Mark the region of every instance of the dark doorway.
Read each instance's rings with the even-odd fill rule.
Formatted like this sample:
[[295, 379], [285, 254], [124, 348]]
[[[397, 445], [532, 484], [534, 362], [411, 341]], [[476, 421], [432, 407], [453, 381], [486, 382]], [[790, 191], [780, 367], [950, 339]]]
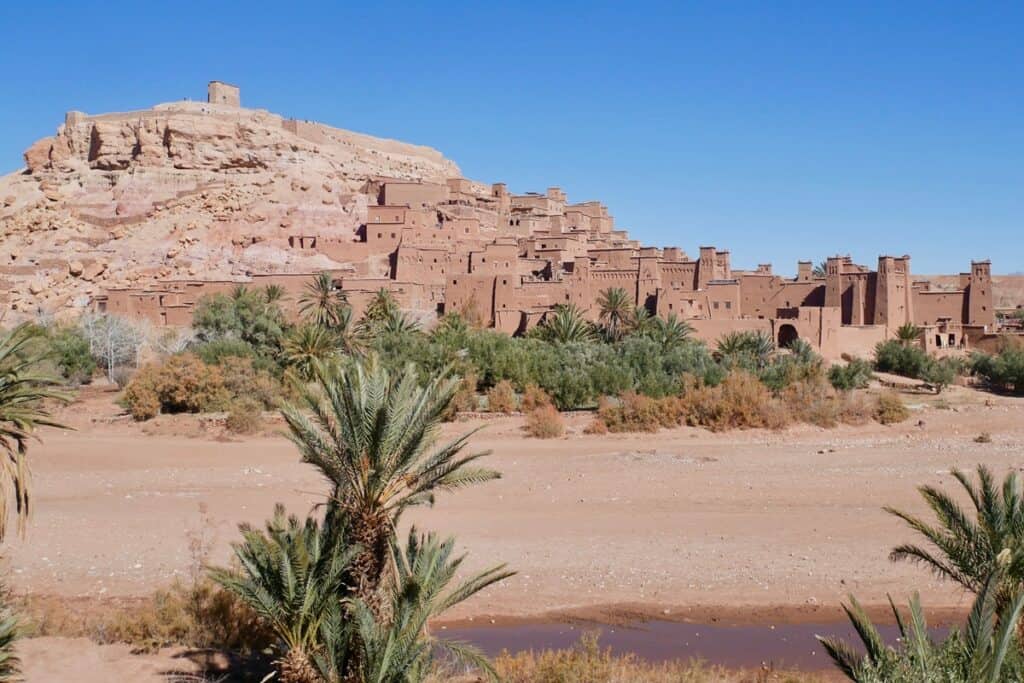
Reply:
[[778, 333], [778, 346], [781, 348], [786, 348], [799, 338], [796, 328], [790, 324], [784, 324], [780, 326]]

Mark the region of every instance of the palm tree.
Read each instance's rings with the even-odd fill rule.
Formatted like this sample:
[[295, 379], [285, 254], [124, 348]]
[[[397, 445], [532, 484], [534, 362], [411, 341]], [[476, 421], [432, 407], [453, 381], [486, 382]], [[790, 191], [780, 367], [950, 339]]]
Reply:
[[286, 516], [284, 507], [278, 504], [264, 532], [245, 524], [239, 526], [244, 541], [232, 545], [239, 569], [214, 568], [210, 570], [211, 579], [238, 596], [272, 627], [280, 642], [281, 655], [276, 663], [282, 683], [312, 683], [321, 679], [312, 665], [312, 659], [321, 649], [320, 631], [326, 620], [348, 592], [345, 579], [355, 551], [344, 543], [345, 520], [334, 510], [329, 510], [322, 528], [314, 518], [307, 518], [303, 524], [296, 516]]
[[818, 638], [839, 670], [851, 680], [860, 683], [936, 681], [961, 681], [965, 683], [994, 683], [1019, 679], [1024, 672], [1019, 652], [1014, 645], [1014, 629], [1024, 605], [1024, 594], [1018, 594], [998, 612], [995, 595], [998, 577], [993, 577], [976, 598], [963, 633], [955, 628], [941, 644], [934, 643], [929, 635], [918, 595], [914, 595], [910, 601], [910, 620], [908, 625], [890, 599], [890, 605], [900, 632], [898, 648], [887, 646], [879, 632], [858, 602], [851, 596], [851, 605], [843, 607], [859, 637], [866, 654], [862, 654], [836, 638]]
[[803, 365], [820, 364], [824, 361], [814, 350], [810, 343], [802, 339], [794, 339], [785, 347], [789, 352], [789, 356], [795, 361]]
[[329, 272], [320, 272], [305, 287], [304, 292], [299, 300], [299, 312], [308, 322], [328, 328], [333, 328], [338, 325], [340, 313], [348, 304], [345, 292], [336, 286], [332, 277]]
[[685, 321], [681, 320], [673, 313], [664, 319], [657, 317], [653, 319], [652, 329], [648, 335], [666, 350], [677, 348], [687, 342], [693, 332], [693, 327]]
[[460, 346], [464, 344], [470, 330], [470, 325], [460, 313], [452, 312], [444, 315], [430, 333], [432, 340], [438, 340], [450, 346]]
[[903, 520], [926, 539], [932, 548], [909, 543], [896, 546], [889, 556], [894, 561], [905, 560], [925, 565], [940, 577], [950, 579], [972, 592], [980, 593], [991, 575], [1000, 570], [1004, 581], [997, 593], [1003, 605], [1024, 581], [1024, 496], [1015, 471], [1007, 474], [1001, 486], [997, 486], [991, 472], [982, 464], [977, 467], [978, 485], [974, 485], [966, 473], [955, 469], [951, 473], [966, 492], [974, 508], [974, 520], [949, 494], [931, 486], [922, 486], [918, 490], [939, 522], [933, 526], [917, 516], [888, 507], [884, 509]]
[[331, 500], [349, 520], [348, 543], [361, 547], [351, 569], [356, 595], [377, 610], [381, 580], [386, 577], [386, 563], [395, 527], [403, 511], [414, 505], [433, 504], [435, 493], [495, 479], [499, 473], [474, 466], [474, 462], [488, 453], [462, 453], [473, 431], [435, 448], [439, 424], [458, 389], [459, 381], [440, 375], [428, 377], [422, 384], [412, 364], [393, 375], [373, 358], [343, 366], [316, 363], [315, 384], [302, 389], [299, 403], [286, 406], [282, 412], [302, 459], [318, 468], [331, 484]]
[[396, 312], [391, 316], [383, 321], [379, 328], [380, 333], [395, 335], [403, 335], [415, 333], [420, 331], [420, 325], [417, 320], [400, 312]]
[[539, 334], [548, 341], [555, 343], [592, 342], [597, 338], [593, 325], [585, 319], [581, 311], [573, 304], [559, 304], [545, 319], [540, 327]]
[[812, 270], [812, 276], [815, 278], [823, 278], [827, 277], [827, 261], [820, 261]]
[[626, 329], [628, 334], [637, 334], [642, 335], [650, 333], [653, 329], [657, 319], [645, 306], [634, 306], [632, 311], [626, 322]]
[[0, 469], [0, 541], [5, 536], [8, 511], [12, 499], [21, 530], [30, 511], [31, 491], [27, 456], [30, 442], [37, 428], [43, 426], [60, 427], [45, 404], [46, 399], [67, 402], [68, 397], [52, 388], [58, 384], [57, 379], [36, 372], [44, 354], [29, 348], [38, 333], [36, 328], [27, 324], [22, 324], [0, 338], [0, 453], [3, 465]]
[[367, 343], [365, 331], [362, 327], [354, 322], [353, 308], [347, 306], [339, 312], [337, 323], [332, 331], [336, 340], [338, 350], [346, 355], [360, 357], [366, 353]]
[[597, 302], [599, 309], [599, 319], [608, 338], [612, 341], [618, 341], [622, 336], [628, 320], [634, 309], [634, 304], [624, 288], [615, 287], [604, 290], [600, 293]]
[[21, 664], [16, 648], [16, 642], [19, 637], [19, 621], [17, 617], [6, 605], [0, 612], [0, 683], [6, 683], [21, 680], [19, 676]]
[[265, 287], [263, 291], [264, 299], [267, 304], [279, 304], [287, 299], [287, 292], [283, 286], [275, 284], [270, 284]]
[[404, 551], [394, 547], [395, 578], [392, 584], [386, 620], [377, 618], [373, 609], [361, 600], [355, 602], [350, 619], [339, 609], [323, 628], [326, 656], [318, 659], [321, 673], [326, 680], [338, 680], [345, 677], [361, 681], [420, 683], [432, 673], [435, 654], [441, 650], [494, 676], [494, 671], [485, 657], [472, 646], [436, 639], [428, 632], [428, 622], [487, 587], [513, 575], [502, 565], [482, 571], [452, 586], [465, 556], [454, 556], [454, 538], [441, 540], [434, 534], [420, 535], [412, 528]]
[[330, 329], [317, 324], [305, 324], [294, 329], [283, 339], [281, 357], [285, 365], [293, 369], [303, 381], [309, 381], [313, 378], [316, 362], [324, 362], [335, 356], [339, 349], [338, 339]]
[[376, 293], [368, 304], [360, 324], [366, 329], [375, 331], [378, 327], [399, 314], [399, 307], [391, 292], [385, 288], [381, 288]]
[[923, 332], [922, 328], [908, 322], [900, 326], [896, 331], [896, 337], [904, 346], [908, 346], [913, 343], [916, 343], [920, 338]]
[[747, 364], [753, 364], [756, 368], [761, 369], [767, 364], [775, 350], [774, 343], [770, 336], [762, 332], [730, 332], [719, 339], [715, 353], [717, 359], [730, 366], [743, 366]]

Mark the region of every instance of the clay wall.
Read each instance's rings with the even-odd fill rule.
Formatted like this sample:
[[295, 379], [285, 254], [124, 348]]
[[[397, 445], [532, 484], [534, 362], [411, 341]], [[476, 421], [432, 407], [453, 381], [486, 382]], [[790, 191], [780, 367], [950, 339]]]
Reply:
[[964, 291], [914, 291], [914, 323], [919, 326], [934, 325], [939, 321], [945, 319], [956, 321], [961, 321], [964, 315], [966, 294]]
[[458, 274], [450, 277], [447, 282], [445, 292], [445, 312], [456, 312], [474, 314], [487, 326], [493, 321], [495, 280], [495, 276], [488, 274]]
[[387, 205], [403, 205], [415, 208], [437, 205], [448, 201], [449, 189], [447, 185], [413, 182], [385, 182], [382, 191], [383, 203]]

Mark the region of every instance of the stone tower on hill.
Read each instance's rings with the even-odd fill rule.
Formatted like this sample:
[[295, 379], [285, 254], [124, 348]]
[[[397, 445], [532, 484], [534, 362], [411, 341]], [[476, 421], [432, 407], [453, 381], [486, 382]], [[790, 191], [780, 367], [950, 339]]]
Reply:
[[218, 81], [210, 81], [208, 85], [208, 103], [240, 107], [240, 92], [239, 87]]

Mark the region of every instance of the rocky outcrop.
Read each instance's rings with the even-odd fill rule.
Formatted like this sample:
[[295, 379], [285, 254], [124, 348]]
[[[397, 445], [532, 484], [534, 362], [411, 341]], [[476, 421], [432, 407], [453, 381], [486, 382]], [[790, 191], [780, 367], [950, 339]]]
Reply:
[[41, 314], [64, 315], [82, 309], [93, 295], [110, 288], [130, 286], [148, 278], [239, 279], [253, 273], [314, 270], [345, 266], [347, 261], [335, 261], [289, 248], [289, 238], [313, 232], [352, 240], [366, 216], [366, 197], [360, 191], [368, 180], [379, 176], [440, 182], [460, 175], [458, 167], [435, 150], [281, 117], [265, 111], [196, 102], [178, 102], [142, 111], [92, 116], [70, 111], [55, 135], [35, 142], [25, 151], [23, 171], [0, 178], [0, 301], [7, 322]]

